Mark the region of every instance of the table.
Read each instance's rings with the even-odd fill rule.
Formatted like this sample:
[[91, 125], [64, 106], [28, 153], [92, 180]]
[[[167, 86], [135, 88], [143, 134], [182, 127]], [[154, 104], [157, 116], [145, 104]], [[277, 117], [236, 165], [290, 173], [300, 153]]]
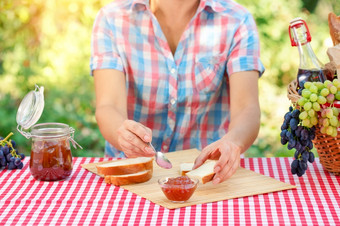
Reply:
[[312, 164], [308, 164], [309, 168], [304, 176], [299, 178], [290, 174], [290, 163], [293, 158], [249, 158], [241, 159], [241, 166], [284, 182], [299, 186], [296, 189], [260, 195], [193, 206], [171, 210], [166, 209], [128, 191], [121, 188], [105, 184], [102, 178], [83, 169], [80, 164], [107, 160], [107, 158], [79, 158], [73, 158], [74, 168], [71, 177], [66, 180], [57, 182], [45, 182], [37, 181], [30, 175], [29, 166], [29, 158], [24, 159], [25, 167], [21, 170], [10, 171], [6, 169], [0, 170], [0, 225], [42, 225], [46, 224], [55, 225], [192, 225], [225, 225], [229, 224], [266, 225], [340, 225], [340, 176], [335, 176], [324, 170], [318, 159]]

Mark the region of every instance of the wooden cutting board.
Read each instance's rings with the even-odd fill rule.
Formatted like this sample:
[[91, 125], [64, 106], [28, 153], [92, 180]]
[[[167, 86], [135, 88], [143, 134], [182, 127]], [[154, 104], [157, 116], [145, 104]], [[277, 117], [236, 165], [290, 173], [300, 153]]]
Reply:
[[[272, 178], [241, 167], [239, 167], [235, 174], [225, 182], [215, 185], [211, 182], [204, 184], [200, 184], [191, 198], [186, 203], [173, 203], [166, 198], [158, 184], [158, 179], [165, 176], [174, 177], [180, 176], [179, 167], [180, 163], [185, 162], [193, 162], [200, 152], [196, 149], [188, 149], [190, 150], [178, 151], [165, 154], [173, 164], [173, 169], [164, 169], [160, 167], [154, 162], [153, 165], [153, 178], [144, 183], [121, 186], [123, 188], [128, 190], [149, 200], [150, 201], [169, 209], [173, 209], [181, 207], [212, 202], [236, 198], [249, 196], [273, 192], [297, 188], [295, 186], [282, 182]], [[82, 167], [102, 177], [103, 175], [98, 174], [96, 167], [97, 163], [91, 163], [87, 164], [83, 164]], [[102, 183], [105, 183], [103, 179]]]

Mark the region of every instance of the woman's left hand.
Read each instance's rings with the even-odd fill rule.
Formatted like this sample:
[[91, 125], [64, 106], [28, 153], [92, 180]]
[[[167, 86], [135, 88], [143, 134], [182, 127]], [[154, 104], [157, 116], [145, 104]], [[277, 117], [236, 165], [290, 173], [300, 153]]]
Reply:
[[236, 171], [238, 167], [240, 162], [241, 148], [232, 142], [228, 141], [223, 138], [209, 145], [203, 149], [200, 155], [196, 158], [195, 163], [193, 169], [197, 168], [202, 165], [205, 161], [209, 159], [213, 160], [217, 160], [214, 169], [215, 175], [213, 179], [213, 183], [216, 184], [220, 183], [224, 181], [233, 175]]

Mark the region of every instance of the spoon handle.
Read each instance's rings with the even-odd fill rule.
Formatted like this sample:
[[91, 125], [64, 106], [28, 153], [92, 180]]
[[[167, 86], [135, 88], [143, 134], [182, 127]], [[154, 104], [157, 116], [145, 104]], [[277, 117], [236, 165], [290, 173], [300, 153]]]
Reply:
[[151, 142], [149, 142], [149, 146], [152, 148], [155, 153], [157, 153], [156, 149], [154, 147]]

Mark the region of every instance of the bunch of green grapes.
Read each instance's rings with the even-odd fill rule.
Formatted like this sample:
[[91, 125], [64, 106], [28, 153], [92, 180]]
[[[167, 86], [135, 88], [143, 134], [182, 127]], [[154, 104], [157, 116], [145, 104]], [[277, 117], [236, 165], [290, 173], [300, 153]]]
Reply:
[[318, 124], [320, 125], [320, 132], [334, 137], [337, 136], [337, 129], [340, 125], [338, 117], [339, 113], [338, 109], [333, 106], [334, 100], [340, 100], [340, 82], [337, 78], [332, 81], [326, 80], [324, 83], [320, 82], [307, 82], [305, 83], [301, 93], [301, 98], [299, 99], [297, 104], [300, 106], [300, 113], [299, 118], [301, 121], [303, 126], [310, 128]]

